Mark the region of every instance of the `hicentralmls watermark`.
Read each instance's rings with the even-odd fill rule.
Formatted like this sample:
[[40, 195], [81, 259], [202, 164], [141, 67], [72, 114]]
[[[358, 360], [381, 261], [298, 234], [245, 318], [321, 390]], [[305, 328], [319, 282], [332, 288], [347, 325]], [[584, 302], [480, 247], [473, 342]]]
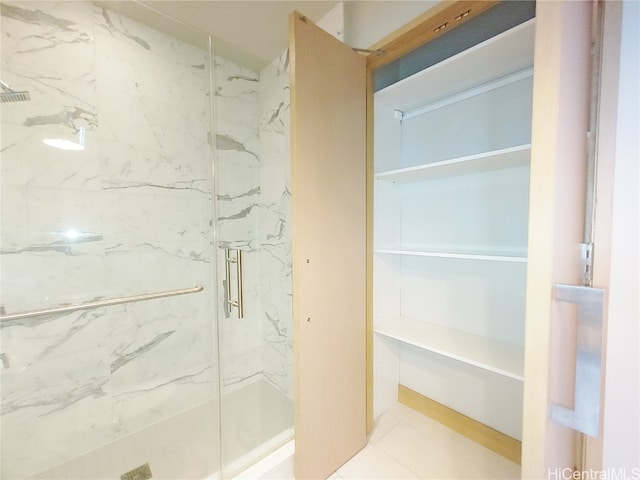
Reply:
[[635, 467], [631, 469], [623, 468], [611, 468], [603, 470], [587, 470], [579, 471], [568, 468], [557, 468], [548, 470], [548, 480], [640, 480], [640, 467]]

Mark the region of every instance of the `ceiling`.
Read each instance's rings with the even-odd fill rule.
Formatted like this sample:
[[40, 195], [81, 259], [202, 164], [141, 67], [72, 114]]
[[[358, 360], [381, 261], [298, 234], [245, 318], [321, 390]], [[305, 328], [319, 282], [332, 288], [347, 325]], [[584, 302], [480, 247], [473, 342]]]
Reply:
[[141, 3], [191, 26], [210, 34], [220, 41], [216, 43], [217, 53], [234, 51], [230, 56], [235, 60], [254, 69], [260, 69], [275, 59], [288, 47], [288, 15], [295, 10], [316, 22], [332, 9], [338, 2], [331, 0], [314, 1], [310, 0], [295, 1], [267, 0], [256, 1], [228, 0], [195, 1], [191, 0], [143, 0]]

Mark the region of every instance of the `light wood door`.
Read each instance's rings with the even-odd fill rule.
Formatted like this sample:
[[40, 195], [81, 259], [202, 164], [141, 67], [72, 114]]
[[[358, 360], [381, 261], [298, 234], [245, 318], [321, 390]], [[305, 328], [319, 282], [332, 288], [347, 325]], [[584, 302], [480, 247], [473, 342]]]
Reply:
[[554, 284], [582, 285], [580, 246], [584, 237], [584, 210], [587, 179], [587, 132], [589, 128], [592, 2], [537, 1], [534, 80], [529, 234], [527, 287], [522, 478], [561, 478], [563, 468], [580, 468], [579, 438], [576, 432], [551, 420], [550, 412], [553, 404], [571, 408], [574, 402], [576, 339], [576, 312], [574, 307], [554, 300]]
[[297, 479], [326, 478], [366, 444], [366, 312], [366, 126], [365, 117], [366, 95], [366, 70], [364, 58], [295, 12], [290, 19], [290, 43], [292, 134], [292, 184], [293, 286], [295, 399], [295, 475]]

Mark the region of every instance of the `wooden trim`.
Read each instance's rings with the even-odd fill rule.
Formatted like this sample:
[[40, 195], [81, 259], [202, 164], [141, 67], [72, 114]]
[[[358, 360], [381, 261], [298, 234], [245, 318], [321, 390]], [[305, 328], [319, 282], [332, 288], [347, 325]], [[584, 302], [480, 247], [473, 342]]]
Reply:
[[441, 423], [464, 436], [516, 463], [521, 464], [521, 442], [437, 402], [414, 391], [402, 385], [398, 385], [398, 398], [399, 402]]
[[367, 60], [367, 67], [374, 70], [390, 63], [419, 47], [450, 31], [498, 4], [500, 0], [462, 0], [460, 1], [444, 1], [401, 28], [370, 47], [371, 50], [382, 50], [386, 53], [379, 55], [368, 55]]

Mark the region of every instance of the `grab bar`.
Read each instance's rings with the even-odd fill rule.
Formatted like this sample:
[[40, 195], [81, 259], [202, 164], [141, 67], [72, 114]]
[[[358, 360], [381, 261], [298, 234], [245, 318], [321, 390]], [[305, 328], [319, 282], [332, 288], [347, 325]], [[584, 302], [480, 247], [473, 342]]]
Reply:
[[[236, 248], [236, 256], [231, 258], [231, 249], [227, 248], [225, 250], [225, 267], [226, 281], [225, 285], [226, 289], [226, 302], [228, 306], [237, 308], [238, 318], [242, 319], [244, 317], [243, 298], [243, 277], [242, 254], [242, 250]], [[230, 284], [231, 276], [231, 264], [235, 262], [236, 268], [237, 294], [237, 300], [231, 300], [231, 288]]]
[[125, 297], [118, 297], [106, 300], [100, 300], [74, 305], [62, 305], [50, 307], [44, 309], [25, 311], [16, 313], [0, 315], [0, 321], [9, 321], [47, 315], [71, 312], [79, 310], [137, 302], [161, 298], [188, 294], [200, 292], [205, 288], [200, 285], [189, 288], [157, 292]]

